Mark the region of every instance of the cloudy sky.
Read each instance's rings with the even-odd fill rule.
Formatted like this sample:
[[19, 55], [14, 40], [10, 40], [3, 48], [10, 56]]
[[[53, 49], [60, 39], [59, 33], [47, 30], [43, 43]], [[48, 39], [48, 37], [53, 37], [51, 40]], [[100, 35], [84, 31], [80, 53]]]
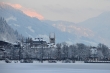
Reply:
[[85, 20], [89, 18], [97, 16], [103, 12], [108, 11], [110, 11], [110, 0], [0, 0], [0, 2], [3, 2], [13, 4], [18, 4], [22, 6], [22, 10], [27, 8], [28, 10], [35, 11], [30, 13], [32, 14], [33, 12], [33, 15], [30, 16], [37, 15], [38, 12], [38, 14], [40, 18], [40, 19], [55, 20], [55, 21], [58, 20], [62, 20], [69, 21], [77, 23]]

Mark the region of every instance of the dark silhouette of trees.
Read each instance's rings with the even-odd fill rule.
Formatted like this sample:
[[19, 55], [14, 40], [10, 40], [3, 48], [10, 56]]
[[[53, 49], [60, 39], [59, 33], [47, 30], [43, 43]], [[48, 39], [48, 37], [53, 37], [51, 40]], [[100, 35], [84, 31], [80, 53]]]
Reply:
[[[65, 60], [69, 59], [73, 61], [76, 60], [83, 60], [83, 61], [87, 60], [87, 58], [91, 57], [90, 54], [90, 50], [92, 46], [88, 46], [82, 43], [72, 44], [74, 45], [68, 45], [68, 44], [64, 42], [62, 43], [58, 43], [57, 42], [56, 47], [43, 47], [43, 60], [57, 60], [62, 61], [60, 60]], [[30, 44], [34, 41], [30, 38], [25, 38], [27, 39], [22, 39], [20, 43], [21, 44], [22, 42], [22, 47], [20, 44], [20, 47], [11, 46], [7, 46], [5, 47], [7, 54], [7, 56], [11, 59], [35, 59], [40, 60], [41, 56], [41, 46], [37, 47], [32, 47], [32, 44]], [[98, 44], [97, 48], [96, 46], [97, 52], [97, 56], [95, 56], [99, 59], [97, 60], [110, 60], [110, 50], [106, 45], [102, 44]]]

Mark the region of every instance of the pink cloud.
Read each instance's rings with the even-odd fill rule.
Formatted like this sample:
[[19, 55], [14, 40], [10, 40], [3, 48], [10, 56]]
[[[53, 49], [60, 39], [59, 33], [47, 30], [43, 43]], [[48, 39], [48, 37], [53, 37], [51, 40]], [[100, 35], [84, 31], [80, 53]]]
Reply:
[[31, 17], [35, 17], [39, 19], [39, 20], [43, 20], [44, 18], [42, 15], [33, 10], [23, 7], [19, 4], [14, 4], [6, 3], [9, 5], [13, 7], [22, 11], [23, 11], [23, 13]]

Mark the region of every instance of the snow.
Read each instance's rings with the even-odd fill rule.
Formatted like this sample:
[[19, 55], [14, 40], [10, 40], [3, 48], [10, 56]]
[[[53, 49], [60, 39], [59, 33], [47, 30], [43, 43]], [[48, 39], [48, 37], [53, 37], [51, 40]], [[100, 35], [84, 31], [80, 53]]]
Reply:
[[33, 37], [34, 36], [30, 35], [27, 31], [26, 33], [29, 37]]
[[35, 32], [32, 28], [31, 26], [26, 27], [32, 32], [34, 33]]
[[9, 17], [5, 20], [8, 22], [11, 20], [17, 21], [16, 17], [12, 16], [10, 17]]
[[13, 24], [14, 26], [19, 27], [21, 25], [15, 24]]
[[43, 38], [43, 41], [47, 41], [48, 43], [49, 37], [49, 36], [45, 34], [40, 35], [42, 34], [40, 34], [35, 37], [38, 37]]
[[0, 63], [0, 73], [110, 73], [110, 65], [108, 64], [99, 63], [101, 64], [97, 63], [99, 64], [94, 63], [96, 64], [90, 63], [92, 64], [86, 63], [88, 64], [84, 63], [10, 63], [8, 64], [4, 63]]
[[75, 63], [84, 63], [84, 61], [75, 61]]

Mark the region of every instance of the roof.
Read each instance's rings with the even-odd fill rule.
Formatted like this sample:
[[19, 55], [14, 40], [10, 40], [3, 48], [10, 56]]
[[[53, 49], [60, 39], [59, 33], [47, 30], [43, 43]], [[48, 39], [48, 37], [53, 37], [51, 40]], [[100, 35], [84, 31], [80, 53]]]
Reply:
[[32, 44], [40, 45], [41, 44], [47, 44], [47, 42], [45, 41], [33, 41]]
[[10, 43], [4, 41], [0, 41], [0, 46], [2, 46], [10, 44]]

